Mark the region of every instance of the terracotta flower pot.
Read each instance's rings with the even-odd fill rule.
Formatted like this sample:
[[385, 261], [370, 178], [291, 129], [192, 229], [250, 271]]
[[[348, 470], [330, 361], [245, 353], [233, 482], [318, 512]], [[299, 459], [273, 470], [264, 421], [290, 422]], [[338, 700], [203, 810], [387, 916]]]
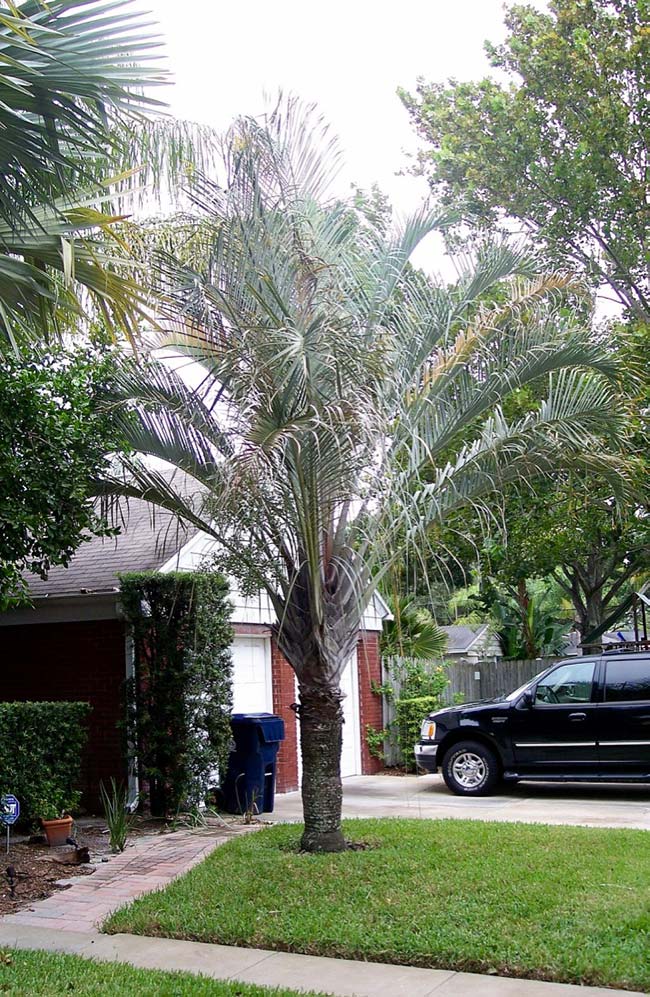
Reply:
[[73, 820], [71, 816], [67, 816], [59, 819], [46, 820], [42, 819], [40, 820], [50, 847], [60, 846], [66, 844], [66, 839], [71, 835]]

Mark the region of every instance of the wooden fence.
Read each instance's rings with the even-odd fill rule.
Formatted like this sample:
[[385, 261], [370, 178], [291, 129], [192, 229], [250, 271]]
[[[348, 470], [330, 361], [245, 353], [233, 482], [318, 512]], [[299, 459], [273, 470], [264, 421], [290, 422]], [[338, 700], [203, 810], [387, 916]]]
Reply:
[[450, 703], [456, 701], [456, 696], [462, 696], [462, 702], [469, 702], [491, 698], [509, 693], [561, 658], [551, 658], [540, 659], [502, 660], [473, 663], [464, 661], [448, 663], [447, 668], [449, 683], [445, 693], [445, 700]]
[[[561, 658], [550, 657], [546, 658], [515, 660], [490, 660], [477, 663], [463, 660], [446, 662], [445, 667], [448, 679], [448, 684], [443, 695], [443, 701], [450, 705], [458, 702], [469, 703], [510, 693]], [[384, 663], [384, 681], [393, 688], [393, 697], [383, 697], [384, 726], [389, 727], [395, 720], [395, 700], [400, 696], [399, 659], [396, 663], [397, 675], [390, 661]], [[399, 750], [393, 739], [386, 739], [384, 747], [386, 765], [399, 765], [402, 761]]]

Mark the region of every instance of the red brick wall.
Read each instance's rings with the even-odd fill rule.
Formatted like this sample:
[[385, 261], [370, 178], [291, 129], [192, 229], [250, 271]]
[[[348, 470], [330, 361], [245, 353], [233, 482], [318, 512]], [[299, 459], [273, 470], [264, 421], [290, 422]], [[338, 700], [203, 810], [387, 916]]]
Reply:
[[379, 634], [371, 631], [363, 631], [358, 642], [358, 663], [362, 770], [363, 774], [374, 774], [383, 768], [381, 761], [371, 756], [367, 744], [365, 735], [367, 724], [376, 729], [381, 729], [383, 725], [382, 708], [382, 701], [380, 696], [373, 694], [371, 687], [372, 681], [381, 685], [381, 662], [379, 648]]
[[287, 792], [298, 789], [298, 734], [296, 713], [290, 708], [296, 701], [295, 673], [277, 646], [273, 639], [271, 644], [274, 712], [283, 718], [285, 723], [285, 739], [278, 756], [277, 792]]
[[[271, 639], [272, 680], [273, 700], [273, 712], [283, 718], [285, 725], [285, 739], [279, 750], [276, 788], [277, 792], [289, 792], [298, 788], [297, 729], [296, 714], [290, 707], [296, 700], [295, 673], [279, 650], [274, 639]], [[270, 627], [252, 624], [234, 624], [233, 628], [236, 634], [245, 635], [261, 635], [271, 637]]]
[[126, 767], [123, 759], [121, 735], [116, 725], [122, 714], [122, 698], [125, 675], [125, 649], [124, 624], [116, 619], [82, 622], [0, 627], [0, 656], [2, 663], [0, 698], [4, 701], [88, 701], [92, 707], [89, 722], [89, 738], [82, 769], [83, 804], [93, 809], [97, 807], [99, 781], [114, 778], [125, 779]]

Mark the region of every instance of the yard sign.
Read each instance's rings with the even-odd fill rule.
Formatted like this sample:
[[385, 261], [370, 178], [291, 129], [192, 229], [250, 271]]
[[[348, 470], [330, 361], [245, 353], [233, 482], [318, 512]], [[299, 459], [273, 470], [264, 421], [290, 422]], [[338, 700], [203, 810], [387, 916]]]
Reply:
[[20, 815], [20, 804], [18, 799], [12, 794], [5, 794], [0, 799], [0, 822], [4, 823], [6, 827], [6, 852], [9, 853], [9, 846], [10, 826], [14, 824], [18, 819]]

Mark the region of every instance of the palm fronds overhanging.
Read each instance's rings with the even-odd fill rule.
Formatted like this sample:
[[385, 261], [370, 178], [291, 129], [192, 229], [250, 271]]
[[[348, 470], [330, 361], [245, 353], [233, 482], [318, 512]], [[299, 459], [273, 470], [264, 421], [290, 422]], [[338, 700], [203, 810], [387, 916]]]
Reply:
[[[490, 248], [449, 288], [434, 284], [410, 266], [410, 255], [425, 236], [445, 224], [445, 216], [427, 210], [384, 233], [327, 190], [337, 152], [316, 116], [290, 99], [262, 121], [238, 120], [225, 143], [227, 183], [222, 187], [202, 177], [193, 194], [213, 231], [210, 251], [201, 269], [160, 254], [158, 273], [171, 305], [166, 332], [155, 341], [180, 363], [192, 363], [192, 378], [162, 361], [124, 368], [113, 404], [137, 453], [166, 459], [197, 481], [192, 503], [144, 459], [134, 459], [104, 488], [141, 495], [179, 514], [221, 541], [228, 570], [247, 588], [266, 589], [278, 615], [278, 641], [298, 676], [303, 734], [339, 700], [338, 677], [354, 649], [363, 610], [391, 562], [404, 555], [404, 544], [422, 552], [428, 527], [461, 505], [485, 503], [501, 486], [576, 463], [618, 473], [601, 440], [615, 437], [623, 419], [615, 388], [620, 374], [615, 360], [572, 316], [566, 302], [581, 291], [566, 274], [540, 274], [526, 253], [503, 245]], [[330, 805], [327, 818], [309, 788], [317, 760], [303, 757], [307, 848], [329, 828], [337, 841], [336, 771], [329, 769]], [[546, 397], [531, 414], [508, 421], [500, 404], [515, 388], [546, 382]]]
[[142, 292], [121, 262], [129, 247], [119, 246], [113, 234], [128, 191], [169, 180], [174, 185], [196, 159], [205, 165], [211, 161], [211, 137], [203, 130], [156, 115], [162, 105], [153, 92], [168, 79], [162, 65], [162, 45], [148, 17], [128, 0], [30, 0], [0, 8], [0, 338], [18, 343], [27, 336], [42, 338], [82, 310], [82, 303], [103, 311], [109, 326], [120, 326], [132, 335], [145, 312]]

